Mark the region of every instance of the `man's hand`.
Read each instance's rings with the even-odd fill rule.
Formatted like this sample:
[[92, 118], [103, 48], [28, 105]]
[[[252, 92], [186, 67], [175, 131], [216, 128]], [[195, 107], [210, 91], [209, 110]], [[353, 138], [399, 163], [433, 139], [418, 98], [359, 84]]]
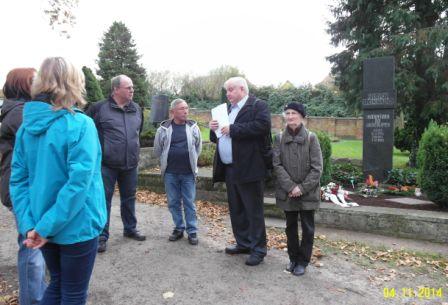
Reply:
[[48, 242], [48, 240], [40, 236], [35, 230], [32, 230], [27, 233], [27, 238], [23, 243], [26, 247], [34, 249], [38, 249], [40, 248]]
[[289, 192], [289, 197], [299, 197], [303, 194], [302, 193], [299, 187], [297, 186], [296, 185], [290, 193]]
[[218, 121], [217, 120], [213, 120], [209, 122], [209, 129], [213, 130], [211, 131], [216, 131], [218, 129], [219, 125]]
[[221, 128], [221, 133], [224, 135], [229, 135], [230, 133], [230, 126], [225, 126]]

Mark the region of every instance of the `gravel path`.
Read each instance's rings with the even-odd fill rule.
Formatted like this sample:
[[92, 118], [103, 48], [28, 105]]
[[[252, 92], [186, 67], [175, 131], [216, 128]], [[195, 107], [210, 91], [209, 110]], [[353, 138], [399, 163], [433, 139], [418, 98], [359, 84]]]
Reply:
[[[270, 250], [264, 262], [256, 267], [249, 267], [244, 264], [246, 255], [231, 256], [223, 253], [227, 236], [211, 238], [207, 234], [207, 226], [202, 218], [199, 236], [200, 242], [198, 246], [190, 246], [186, 238], [175, 242], [168, 242], [168, 236], [172, 228], [171, 216], [166, 208], [142, 204], [136, 205], [140, 231], [148, 236], [146, 242], [138, 242], [123, 238], [117, 198], [114, 199], [111, 221], [111, 236], [106, 253], [98, 255], [90, 287], [89, 304], [101, 305], [130, 304], [134, 305], [153, 304], [233, 304], [356, 304], [413, 304], [441, 304], [442, 300], [421, 301], [413, 299], [403, 299], [398, 297], [385, 299], [383, 293], [384, 285], [374, 285], [368, 277], [377, 275], [375, 270], [368, 270], [352, 262], [348, 261], [342, 256], [329, 253], [322, 260], [323, 266], [319, 268], [310, 265], [304, 277], [295, 277], [282, 270], [287, 261], [287, 253], [277, 250]], [[12, 285], [17, 285], [15, 272], [16, 236], [12, 215], [5, 209], [0, 207], [0, 275]], [[414, 287], [416, 279], [396, 278], [389, 286], [404, 287]], [[427, 282], [417, 284], [431, 285], [430, 277], [419, 279]], [[166, 292], [173, 292], [172, 298], [163, 298]], [[448, 287], [444, 287], [444, 295], [448, 294]]]

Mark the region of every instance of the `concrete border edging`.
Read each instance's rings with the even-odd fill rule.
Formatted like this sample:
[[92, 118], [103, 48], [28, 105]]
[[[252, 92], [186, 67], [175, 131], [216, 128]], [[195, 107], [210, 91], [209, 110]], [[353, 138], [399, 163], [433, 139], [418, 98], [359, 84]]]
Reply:
[[[382, 235], [417, 239], [443, 243], [448, 243], [448, 212], [441, 212], [364, 206], [353, 208], [343, 208], [326, 202], [322, 202], [320, 208], [316, 213], [315, 223], [334, 228], [380, 234]], [[210, 201], [219, 204], [226, 204], [227, 198], [224, 184], [220, 183], [213, 185], [210, 177], [199, 176], [197, 182], [197, 199]], [[138, 181], [138, 187], [160, 193], [165, 193], [163, 182], [159, 173], [140, 173]], [[284, 218], [284, 212], [276, 207], [274, 198], [265, 198], [264, 203], [265, 211], [265, 215], [280, 218]]]

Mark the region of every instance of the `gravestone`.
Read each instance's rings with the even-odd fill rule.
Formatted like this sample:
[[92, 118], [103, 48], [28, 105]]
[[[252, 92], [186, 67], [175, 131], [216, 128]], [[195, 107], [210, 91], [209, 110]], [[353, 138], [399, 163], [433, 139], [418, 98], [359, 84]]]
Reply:
[[167, 119], [168, 119], [169, 115], [169, 101], [168, 96], [164, 95], [154, 95], [152, 98], [151, 110], [150, 115], [149, 122], [154, 124], [154, 126], [158, 125], [158, 124]]
[[388, 177], [388, 171], [392, 170], [392, 166], [394, 139], [394, 111], [396, 104], [396, 92], [394, 84], [394, 78], [395, 68], [394, 57], [382, 57], [364, 60], [363, 65], [363, 90], [362, 95], [363, 119], [363, 168], [364, 176], [372, 175], [374, 179], [382, 182]]

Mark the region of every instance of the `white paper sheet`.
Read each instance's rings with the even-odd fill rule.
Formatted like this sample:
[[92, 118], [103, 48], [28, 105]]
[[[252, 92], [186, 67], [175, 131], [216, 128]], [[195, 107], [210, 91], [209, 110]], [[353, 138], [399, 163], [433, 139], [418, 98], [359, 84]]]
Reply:
[[217, 120], [219, 125], [218, 129], [215, 132], [218, 138], [222, 137], [221, 129], [222, 127], [231, 125], [230, 124], [227, 109], [227, 104], [224, 103], [217, 106], [211, 110], [212, 118], [213, 120]]

